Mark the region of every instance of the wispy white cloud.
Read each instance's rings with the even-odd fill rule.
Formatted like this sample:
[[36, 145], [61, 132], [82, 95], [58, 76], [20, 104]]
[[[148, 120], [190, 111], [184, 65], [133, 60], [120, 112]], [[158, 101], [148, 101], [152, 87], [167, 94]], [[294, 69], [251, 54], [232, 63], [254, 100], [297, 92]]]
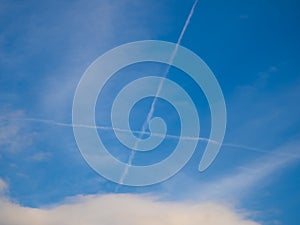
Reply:
[[258, 186], [261, 187], [269, 184], [277, 178], [276, 173], [285, 170], [290, 166], [300, 162], [300, 142], [295, 142], [293, 143], [289, 143], [274, 150], [274, 154], [268, 154], [252, 161], [249, 161], [242, 165], [231, 169], [228, 174], [220, 174], [211, 181], [199, 184], [195, 184], [195, 182], [190, 182], [191, 189], [188, 195], [192, 195], [193, 199], [197, 195], [198, 200], [206, 201], [208, 200], [213, 201], [213, 200], [238, 203], [242, 201], [245, 197], [251, 196]]
[[38, 152], [34, 154], [29, 157], [28, 158], [29, 161], [44, 161], [50, 159], [52, 156], [53, 155], [49, 152], [45, 152], [39, 151], [41, 152]]
[[[154, 39], [158, 34], [163, 32], [157, 25], [165, 22], [158, 19], [162, 16], [153, 18], [149, 9], [155, 6], [159, 10], [161, 4], [153, 2], [129, 1], [89, 1], [89, 3], [82, 1], [75, 1], [61, 13], [59, 18], [55, 19], [55, 23], [51, 23], [47, 27], [47, 31], [43, 32], [39, 31], [39, 25], [31, 28], [38, 37], [45, 33], [54, 35], [54, 38], [59, 40], [59, 44], [63, 45], [62, 49], [53, 46], [53, 49], [58, 49], [60, 61], [58, 66], [53, 70], [48, 71], [46, 75], [47, 79], [42, 83], [43, 89], [38, 100], [45, 115], [50, 112], [51, 117], [62, 118], [69, 118], [75, 90], [80, 78], [89, 65], [98, 57], [108, 50], [124, 43], [146, 39]], [[38, 38], [39, 41], [45, 38]], [[152, 20], [148, 20], [151, 15]]]
[[[284, 77], [288, 73], [279, 67], [270, 66], [265, 72], [258, 74], [258, 78], [250, 84], [237, 87], [237, 88], [232, 97], [227, 99], [228, 118], [227, 141], [230, 142], [236, 142], [236, 141], [250, 145], [254, 144], [258, 149], [261, 146], [273, 149], [282, 144], [282, 142], [287, 136], [291, 135], [290, 131], [294, 129], [296, 135], [298, 130], [300, 107], [294, 103], [298, 100], [300, 92], [300, 79], [295, 79], [293, 83], [287, 84], [276, 83], [280, 77]], [[295, 138], [290, 137], [290, 140], [295, 140]]]
[[6, 192], [4, 191], [7, 191], [8, 187], [7, 183], [2, 179], [0, 177], [0, 196], [4, 195], [2, 194]]
[[[162, 184], [166, 198], [179, 199], [196, 199], [201, 202], [212, 201], [225, 202], [237, 205], [244, 204], [246, 200], [256, 195], [258, 189], [267, 187], [281, 178], [276, 174], [282, 174], [289, 168], [300, 162], [300, 142], [297, 141], [293, 142], [287, 143], [268, 153], [260, 153], [256, 157], [246, 161], [241, 159], [242, 163], [237, 162], [228, 164], [226, 162], [224, 167], [217, 166], [217, 175], [214, 175], [214, 168], [210, 168], [210, 170], [204, 173], [210, 173], [209, 177], [204, 174], [199, 174], [198, 177], [189, 175], [184, 171], [180, 173], [170, 180]], [[222, 165], [221, 159], [216, 161]], [[178, 192], [178, 190], [186, 190], [183, 192]]]
[[24, 121], [25, 113], [21, 110], [9, 111], [0, 109], [0, 148], [3, 152], [4, 151], [14, 152], [29, 146], [31, 144], [32, 140], [32, 136], [33, 134], [26, 131], [25, 130]]
[[[115, 1], [100, 1], [94, 0], [88, 1], [77, 0], [73, 1], [65, 1], [29, 4], [23, 2], [1, 1], [0, 14], [1, 20], [0, 25], [6, 28], [0, 34], [0, 62], [3, 72], [7, 74], [13, 74], [13, 76], [4, 76], [5, 82], [14, 85], [18, 82], [26, 80], [27, 84], [34, 84], [34, 88], [22, 87], [27, 90], [21, 96], [16, 93], [18, 99], [24, 99], [33, 92], [30, 103], [35, 105], [39, 109], [38, 113], [48, 116], [60, 118], [69, 118], [75, 89], [81, 76], [90, 63], [106, 51], [123, 43], [145, 39], [153, 39], [166, 31], [160, 29], [160, 25], [169, 24], [165, 14], [153, 17], [152, 12], [161, 10], [164, 3], [133, 0]], [[31, 70], [32, 67], [40, 67], [43, 69]], [[7, 93], [12, 91], [4, 89]], [[3, 89], [1, 95], [5, 93]]]

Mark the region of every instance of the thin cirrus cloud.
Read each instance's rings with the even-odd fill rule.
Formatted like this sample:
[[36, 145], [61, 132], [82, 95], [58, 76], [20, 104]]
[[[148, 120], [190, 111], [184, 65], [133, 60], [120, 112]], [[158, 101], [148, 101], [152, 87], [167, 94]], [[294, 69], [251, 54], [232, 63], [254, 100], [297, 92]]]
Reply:
[[[106, 51], [121, 44], [126, 42], [146, 39], [153, 39], [157, 34], [162, 32], [157, 25], [159, 18], [154, 21], [149, 22], [147, 18], [151, 16], [150, 11], [145, 9], [153, 7], [146, 3], [140, 3], [140, 1], [97, 2], [93, 1], [87, 4], [80, 0], [64, 11], [61, 17], [58, 28], [53, 25], [53, 32], [59, 45], [53, 45], [53, 51], [63, 51], [59, 64], [55, 70], [51, 70], [47, 76], [47, 80], [40, 85], [43, 87], [41, 98], [37, 100], [45, 110], [45, 113], [51, 111], [51, 116], [55, 115], [61, 118], [66, 112], [69, 113], [75, 90], [80, 78], [89, 64]], [[59, 112], [53, 111], [53, 107], [60, 108]], [[84, 19], [76, 15], [86, 15]], [[64, 46], [62, 39], [68, 44]], [[160, 4], [153, 3], [156, 7]], [[144, 4], [148, 5], [146, 7], [142, 6]], [[36, 35], [41, 35], [39, 31]]]
[[[47, 3], [30, 5], [21, 2], [7, 3], [1, 3], [0, 15], [3, 19], [0, 24], [6, 27], [0, 35], [0, 64], [7, 73], [15, 75], [5, 77], [6, 86], [13, 85], [26, 79], [26, 85], [35, 85], [35, 90], [26, 90], [23, 96], [17, 96], [23, 100], [29, 98], [40, 108], [39, 114], [43, 108], [43, 115], [62, 117], [68, 113], [75, 89], [80, 77], [89, 64], [107, 50], [123, 43], [137, 40], [157, 38], [157, 33], [163, 33], [158, 24], [165, 23], [158, 17], [152, 17], [150, 8], [162, 8], [160, 3], [149, 3], [137, 1], [83, 1], [77, 0], [71, 2]], [[5, 44], [9, 44], [12, 48], [4, 48]], [[4, 99], [9, 104], [13, 103]], [[37, 68], [32, 71], [31, 67]]]
[[299, 150], [300, 142], [294, 142], [292, 143], [288, 143], [272, 151], [272, 153], [255, 160], [247, 165], [243, 165], [242, 167], [238, 168], [236, 172], [230, 174], [210, 183], [205, 184], [200, 188], [204, 194], [205, 192], [204, 199], [223, 199], [228, 200], [228, 198], [233, 199], [237, 199], [241, 200], [249, 195], [252, 196], [251, 191], [254, 191], [253, 187], [259, 184], [265, 184], [271, 181], [276, 178], [276, 172], [284, 170], [293, 165], [299, 162], [300, 157]]
[[0, 109], [0, 145], [1, 151], [10, 152], [18, 152], [18, 151], [27, 147], [31, 145], [32, 141], [33, 134], [29, 132], [25, 129], [24, 120], [25, 115], [24, 111], [20, 110], [9, 111], [5, 109]]
[[[178, 199], [196, 199], [201, 202], [213, 201], [222, 202], [228, 202], [239, 205], [247, 199], [252, 198], [256, 195], [256, 193], [261, 186], [266, 186], [278, 178], [277, 173], [281, 171], [285, 171], [297, 164], [300, 158], [299, 149], [300, 143], [296, 141], [297, 142], [287, 143], [262, 156], [245, 162], [239, 165], [238, 164], [228, 169], [230, 171], [219, 174], [209, 181], [204, 181], [193, 179], [182, 174], [170, 182], [163, 183], [164, 190], [171, 195], [175, 192]], [[186, 190], [183, 192], [178, 193], [178, 190]]]
[[[252, 210], [244, 211], [219, 203], [236, 201], [243, 206], [245, 198], [258, 199], [257, 186], [266, 184], [275, 177], [276, 172], [285, 170], [299, 160], [299, 154], [295, 154], [300, 143], [289, 143], [296, 138], [291, 136], [291, 131], [299, 129], [294, 125], [298, 122], [299, 108], [295, 104], [300, 88], [280, 82], [280, 86], [287, 87], [282, 89], [267, 86], [272, 80], [282, 74], [283, 80], [288, 80], [283, 66], [271, 67], [261, 74], [257, 84], [250, 86], [248, 80], [239, 83], [238, 75], [230, 76], [231, 72], [219, 71], [221, 84], [224, 77], [224, 90], [237, 89], [232, 95], [227, 92], [229, 122], [227, 138], [223, 146], [223, 155], [211, 170], [200, 178], [185, 170], [163, 184], [158, 188], [161, 192], [155, 195], [113, 194], [91, 195], [99, 190], [93, 174], [89, 177], [83, 172], [81, 177], [79, 171], [85, 169], [78, 165], [69, 165], [77, 151], [73, 149], [73, 142], [69, 143], [68, 137], [72, 135], [71, 112], [72, 100], [76, 86], [85, 69], [93, 60], [106, 51], [123, 43], [137, 40], [159, 38], [176, 41], [190, 7], [194, 1], [187, 2], [185, 11], [180, 6], [172, 17], [179, 20], [172, 19], [169, 15], [172, 1], [151, 2], [134, 0], [118, 1], [68, 1], [35, 3], [2, 1], [0, 5], [1, 25], [6, 27], [0, 35], [0, 66], [3, 74], [10, 74], [3, 78], [0, 100], [11, 108], [11, 112], [0, 113], [0, 157], [3, 168], [1, 175], [9, 184], [0, 179], [0, 223], [7, 225], [27, 225], [81, 224], [88, 225], [101, 224], [105, 225], [114, 224], [146, 225], [151, 224], [184, 224], [191, 225], [195, 224], [254, 225], [258, 223], [250, 219]], [[219, 56], [220, 43], [212, 38], [215, 33], [207, 32], [210, 38], [205, 40], [205, 27], [200, 21], [210, 24], [212, 17], [198, 17], [209, 13], [223, 27], [228, 28], [228, 23], [216, 14], [210, 12], [206, 5], [201, 3], [192, 20], [188, 32], [192, 31], [193, 39], [188, 33], [183, 42], [207, 59], [210, 65], [215, 65], [216, 71], [223, 66], [205, 51], [201, 41], [212, 48], [208, 52]], [[84, 186], [73, 192], [67, 192], [75, 187], [69, 176], [61, 172], [68, 168], [80, 183], [90, 183], [98, 188], [91, 191]], [[171, 195], [170, 199], [174, 201], [182, 195], [182, 201], [172, 202], [159, 200], [153, 196]], [[45, 203], [34, 198], [35, 193], [52, 200]], [[249, 150], [266, 156], [252, 159]], [[33, 174], [25, 179], [13, 176], [18, 172], [26, 175]], [[264, 71], [255, 60], [253, 70]], [[229, 150], [242, 152], [232, 159]], [[39, 180], [37, 174], [44, 170], [45, 179]], [[221, 168], [215, 176], [207, 178], [215, 169]], [[61, 203], [56, 203], [67, 196], [76, 196]], [[268, 203], [259, 200], [262, 208], [268, 208]], [[55, 184], [65, 182], [64, 188], [58, 189]], [[108, 193], [113, 189], [106, 186], [101, 191]], [[37, 181], [36, 188], [30, 189], [28, 185]], [[254, 80], [252, 73], [241, 76]], [[230, 67], [235, 58], [228, 57], [231, 62], [225, 61]], [[235, 160], [243, 153], [245, 161]], [[96, 129], [113, 129], [104, 125]], [[6, 196], [8, 192], [11, 185], [11, 199]], [[50, 195], [49, 190], [63, 193]], [[270, 65], [277, 65], [276, 61], [270, 59]], [[58, 177], [54, 177], [53, 169], [57, 169]], [[249, 23], [256, 17], [249, 14]], [[55, 125], [58, 132], [54, 132], [50, 125]], [[206, 138], [199, 138], [199, 141], [213, 141]], [[114, 142], [110, 142], [111, 148], [117, 148]], [[249, 29], [248, 24], [243, 24], [243, 29]], [[245, 82], [247, 86], [239, 88], [240, 84]], [[72, 149], [72, 155], [68, 154], [67, 149]], [[236, 32], [230, 37], [239, 37]], [[179, 138], [169, 134], [168, 138]], [[38, 132], [32, 139], [33, 131]], [[221, 34], [222, 30], [213, 27]], [[131, 132], [126, 129], [118, 132]], [[13, 202], [17, 198], [20, 204]], [[241, 66], [234, 63], [234, 68]], [[232, 83], [227, 85], [225, 79]], [[269, 37], [263, 34], [258, 37]], [[230, 164], [229, 168], [221, 167]], [[60, 156], [63, 163], [59, 164]], [[282, 143], [288, 143], [279, 148]], [[29, 151], [15, 151], [25, 149]], [[31, 200], [26, 201], [25, 196]]]

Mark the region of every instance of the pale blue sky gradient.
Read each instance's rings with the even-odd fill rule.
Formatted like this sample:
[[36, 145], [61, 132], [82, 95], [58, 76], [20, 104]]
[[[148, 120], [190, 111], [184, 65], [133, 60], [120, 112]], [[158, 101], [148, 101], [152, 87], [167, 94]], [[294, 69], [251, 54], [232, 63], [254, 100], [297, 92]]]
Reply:
[[[224, 144], [218, 157], [207, 171], [199, 174], [198, 166], [207, 142], [201, 140], [190, 162], [175, 176], [160, 184], [142, 188], [119, 187], [117, 192], [136, 194], [144, 193], [159, 196], [166, 200], [178, 202], [187, 201], [220, 201], [253, 212], [251, 219], [267, 225], [298, 225], [300, 221], [298, 210], [300, 201], [299, 127], [300, 117], [300, 77], [299, 73], [300, 51], [300, 4], [297, 0], [211, 1], [199, 1], [181, 44], [190, 49], [201, 57], [213, 71], [221, 86], [226, 101], [228, 118]], [[71, 124], [73, 96], [77, 85], [86, 68], [98, 57], [110, 49], [129, 42], [148, 39], [154, 39], [176, 42], [192, 6], [193, 0], [183, 1], [168, 0], [158, 1], [95, 1], [16, 1], [0, 0], [0, 178], [9, 186], [8, 197], [24, 206], [33, 207], [45, 207], [58, 204], [69, 196], [115, 193], [117, 184], [108, 181], [94, 172], [83, 159], [76, 145], [71, 127], [29, 119], [39, 119]], [[105, 87], [99, 97], [96, 109], [96, 121], [98, 126], [110, 126], [110, 107], [119, 90], [131, 81], [148, 74], [162, 76], [166, 65], [155, 63], [135, 64], [118, 72]], [[209, 137], [210, 125], [210, 113], [207, 101], [200, 88], [185, 74], [172, 67], [167, 77], [180, 84], [190, 95], [196, 105], [201, 123], [201, 137]], [[133, 164], [143, 165], [159, 161], [169, 155], [176, 144], [176, 139], [167, 139], [157, 151], [136, 154]], [[168, 135], [179, 135], [178, 115], [172, 106], [160, 100], [153, 115], [164, 117], [168, 126]], [[114, 156], [126, 163], [131, 151], [120, 144], [111, 130], [98, 130], [99, 134]], [[151, 98], [140, 101], [132, 111], [130, 124], [133, 130], [140, 130], [150, 107]]]

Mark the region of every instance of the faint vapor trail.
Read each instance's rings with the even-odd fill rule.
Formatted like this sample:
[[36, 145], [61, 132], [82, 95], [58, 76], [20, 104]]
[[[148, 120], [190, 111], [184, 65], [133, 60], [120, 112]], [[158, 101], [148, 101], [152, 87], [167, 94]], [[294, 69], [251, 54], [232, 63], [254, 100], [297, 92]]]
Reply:
[[[174, 49], [170, 57], [167, 68], [163, 76], [161, 77], [165, 78], [168, 74], [171, 66], [172, 65], [183, 37], [189, 24], [193, 14], [196, 6], [198, 2], [198, 0], [195, 0], [187, 19], [181, 32], [178, 39]], [[157, 91], [155, 95], [149, 112], [145, 121], [143, 125], [142, 130], [146, 130], [147, 127], [151, 118], [152, 118], [154, 111], [156, 102], [159, 95], [162, 89], [164, 81], [164, 79], [162, 79], [159, 84]]]
[[[180, 34], [175, 47], [170, 57], [167, 68], [163, 76], [161, 77], [165, 78], [168, 74], [171, 66], [177, 53], [179, 47], [187, 28], [193, 15], [196, 5], [197, 7], [198, 0], [195, 0], [186, 21]], [[159, 95], [162, 89], [164, 81], [164, 79], [161, 79], [156, 93], [154, 97], [148, 114], [147, 115], [146, 119], [143, 124], [142, 129], [142, 133], [145, 132], [152, 117], [154, 112], [156, 103]], [[119, 184], [123, 184], [123, 182], [127, 175], [130, 164], [131, 166], [135, 155], [135, 151], [133, 150], [132, 150], [125, 169], [119, 181]], [[138, 147], [139, 141], [137, 141], [134, 146], [134, 150]], [[141, 139], [142, 135], [141, 136], [140, 134], [139, 139]], [[115, 191], [117, 192], [118, 187]]]
[[221, 145], [227, 147], [237, 148], [247, 150], [264, 153], [277, 155], [280, 156], [286, 156], [293, 157], [299, 159], [300, 159], [300, 156], [298, 155], [287, 153], [271, 152], [273, 151], [259, 148], [257, 148], [244, 145], [228, 143], [221, 143], [217, 141], [208, 138], [202, 137], [201, 137], [179, 136], [166, 134], [166, 135], [159, 133], [144, 131], [130, 130], [110, 127], [104, 126], [97, 126], [81, 124], [72, 124], [59, 122], [52, 120], [41, 119], [33, 118], [25, 118], [21, 119], [16, 119], [18, 120], [27, 121], [38, 122], [47, 124], [52, 125], [66, 127], [78, 127], [87, 128], [110, 131], [120, 132], [125, 133], [133, 133], [139, 135], [152, 135], [157, 137], [173, 139], [179, 140], [178, 139], [194, 141], [210, 142], [211, 143]]
[[95, 129], [102, 130], [111, 130], [116, 132], [125, 133], [131, 133], [136, 134], [141, 136], [146, 135], [151, 135], [157, 137], [175, 139], [179, 139], [195, 141], [202, 141], [209, 142], [217, 144], [221, 144], [216, 141], [208, 139], [209, 138], [199, 137], [179, 136], [174, 135], [164, 134], [146, 131], [141, 131], [124, 129], [112, 127], [104, 126], [97, 126], [81, 124], [73, 124], [58, 122], [53, 120], [49, 120], [33, 118], [28, 118], [24, 119], [21, 119], [27, 121], [39, 122], [48, 124], [53, 125], [65, 127], [78, 127]]

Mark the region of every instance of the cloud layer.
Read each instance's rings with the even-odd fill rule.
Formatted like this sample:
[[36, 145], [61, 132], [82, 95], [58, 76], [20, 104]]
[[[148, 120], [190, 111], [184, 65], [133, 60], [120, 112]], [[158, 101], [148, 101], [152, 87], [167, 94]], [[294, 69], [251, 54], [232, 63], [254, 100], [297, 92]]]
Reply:
[[36, 208], [24, 207], [12, 202], [5, 198], [0, 198], [0, 224], [11, 225], [71, 225], [75, 224], [82, 225], [113, 225], [117, 224], [130, 225], [188, 225], [197, 225], [201, 224], [210, 225], [258, 225], [258, 223], [245, 219], [246, 212], [238, 212], [231, 208], [223, 205], [212, 203], [203, 204], [183, 203], [165, 202], [159, 201], [154, 198], [148, 196], [124, 194], [112, 194], [110, 195], [100, 195], [78, 196], [70, 199], [66, 202], [51, 208]]

